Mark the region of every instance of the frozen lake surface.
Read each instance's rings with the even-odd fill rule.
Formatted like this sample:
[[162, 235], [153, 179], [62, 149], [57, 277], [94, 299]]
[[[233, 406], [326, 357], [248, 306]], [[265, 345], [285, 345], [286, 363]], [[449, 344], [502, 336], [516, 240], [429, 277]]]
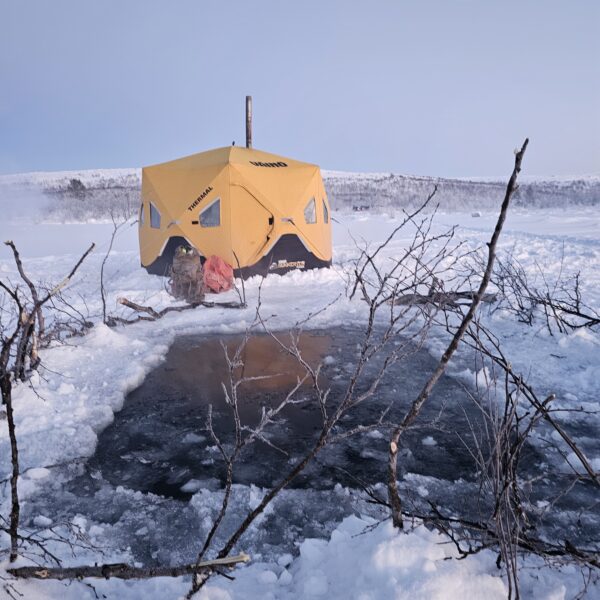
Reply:
[[[219, 431], [229, 430], [219, 383], [224, 376], [220, 338], [233, 348], [253, 321], [260, 289], [262, 310], [275, 331], [284, 331], [311, 315], [312, 332], [302, 341], [312, 361], [327, 357], [323, 375], [335, 401], [345, 387], [366, 315], [365, 302], [347, 299], [345, 273], [358, 253], [354, 240], [375, 243], [389, 235], [399, 221], [392, 215], [337, 215], [334, 224], [335, 265], [330, 269], [246, 282], [248, 309], [237, 311], [212, 309], [172, 313], [160, 321], [110, 329], [102, 325], [98, 272], [110, 242], [111, 224], [58, 225], [0, 221], [3, 238], [16, 240], [33, 280], [53, 285], [62, 280], [92, 240], [98, 243], [65, 293], [69, 301], [96, 324], [85, 337], [43, 351], [45, 367], [29, 386], [18, 385], [14, 394], [23, 475], [21, 482], [23, 528], [36, 531], [49, 520], [59, 532], [74, 524], [95, 544], [95, 552], [56, 550], [68, 563], [135, 561], [148, 565], [181, 563], [195, 557], [220, 507], [223, 469], [203, 429], [208, 403], [214, 403]], [[399, 537], [386, 524], [361, 536], [356, 534], [387, 513], [370, 504], [354, 478], [370, 482], [384, 498], [382, 481], [387, 455], [387, 432], [359, 437], [324, 452], [308, 474], [283, 492], [242, 538], [238, 549], [252, 554], [253, 565], [236, 571], [236, 583], [216, 578], [210, 590], [235, 589], [234, 598], [266, 598], [264, 578], [294, 576], [291, 586], [278, 585], [274, 598], [306, 597], [305, 589], [317, 569], [329, 583], [329, 592], [372, 587], [369, 579], [397, 581], [382, 598], [409, 588], [412, 573], [426, 574], [418, 580], [427, 590], [436, 577], [428, 569], [433, 555], [444, 598], [450, 581], [473, 583], [472, 597], [493, 597], [474, 569], [504, 589], [492, 550], [461, 561], [445, 560], [454, 552], [443, 537], [421, 528]], [[566, 411], [555, 414], [597, 470], [600, 466], [599, 422], [600, 341], [594, 329], [550, 334], [540, 320], [526, 328], [507, 313], [482, 311], [483, 322], [497, 334], [512, 363], [542, 397], [555, 392], [557, 406]], [[401, 450], [399, 478], [406, 509], [427, 510], [431, 501], [448, 513], [478, 515], [478, 485], [461, 438], [470, 441], [465, 414], [475, 417], [465, 387], [470, 391], [481, 367], [463, 350], [453, 359], [448, 376], [439, 384], [421, 424], [447, 402], [437, 427], [412, 431]], [[552, 281], [562, 274], [581, 272], [583, 298], [597, 311], [600, 307], [598, 211], [570, 208], [566, 211], [511, 212], [500, 246], [501, 252], [518, 258], [530, 277]], [[559, 454], [553, 434], [543, 423], [524, 455], [522, 477], [536, 536], [592, 547], [600, 538], [598, 492], [569, 473], [565, 458], [577, 465], [564, 443]], [[273, 430], [273, 439], [289, 453], [288, 457], [257, 444], [244, 458], [236, 475], [230, 514], [220, 527], [216, 547], [228, 538], [273, 482], [303, 450], [320, 422], [314, 411], [295, 409], [288, 420]], [[105, 269], [108, 311], [126, 318], [132, 315], [116, 302], [120, 296], [158, 308], [173, 305], [162, 280], [140, 270], [136, 226], [120, 229]], [[443, 331], [435, 330], [423, 351], [395, 367], [366, 411], [376, 413], [393, 400], [395, 415], [413, 398], [447, 342]], [[247, 367], [255, 372], [286, 373], [243, 391], [248, 418], [289, 387], [293, 370], [259, 338], [251, 340]], [[175, 598], [186, 592], [186, 581], [126, 584], [96, 581], [96, 587], [110, 598]], [[485, 244], [491, 233], [493, 214], [439, 214], [436, 233], [456, 223], [458, 237], [472, 249]], [[521, 570], [527, 597], [544, 597], [541, 589], [576, 593], [581, 586], [580, 575], [534, 568]], [[94, 599], [92, 590], [77, 582], [70, 586], [23, 583], [24, 597]], [[1, 279], [19, 280], [7, 247], [0, 246]], [[7, 433], [0, 427], [0, 480], [10, 473]], [[382, 262], [396, 256], [411, 240], [409, 233], [394, 240]], [[375, 572], [372, 562], [377, 555], [403, 557]], [[277, 562], [288, 551], [296, 557], [289, 570]], [[553, 507], [542, 502], [569, 488]], [[7, 515], [7, 485], [0, 489]], [[236, 300], [232, 291], [222, 300]]]

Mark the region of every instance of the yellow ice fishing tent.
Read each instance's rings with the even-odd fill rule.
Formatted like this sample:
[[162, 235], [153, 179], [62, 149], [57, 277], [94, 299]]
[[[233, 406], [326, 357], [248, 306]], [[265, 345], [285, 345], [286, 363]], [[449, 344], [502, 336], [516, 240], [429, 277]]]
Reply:
[[245, 277], [255, 274], [280, 273], [293, 269], [308, 269], [330, 266], [332, 257], [330, 210], [319, 167], [249, 148], [231, 146], [216, 149], [145, 168], [142, 172], [142, 202], [140, 210], [139, 231], [141, 262], [149, 273], [165, 275], [170, 267], [175, 250], [182, 245], [196, 248], [203, 257], [217, 255], [230, 264], [237, 274]]

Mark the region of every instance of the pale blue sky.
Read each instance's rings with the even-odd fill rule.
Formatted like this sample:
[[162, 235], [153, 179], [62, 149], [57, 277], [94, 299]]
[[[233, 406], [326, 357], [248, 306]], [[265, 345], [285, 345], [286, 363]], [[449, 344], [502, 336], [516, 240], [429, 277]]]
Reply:
[[388, 0], [355, 1], [57, 0], [0, 0], [0, 172], [141, 166], [232, 143], [244, 144], [244, 96], [254, 95], [254, 145], [258, 148], [320, 164], [323, 168], [449, 176], [507, 174], [511, 165], [513, 148], [531, 136], [525, 172], [534, 175], [600, 174], [600, 0]]

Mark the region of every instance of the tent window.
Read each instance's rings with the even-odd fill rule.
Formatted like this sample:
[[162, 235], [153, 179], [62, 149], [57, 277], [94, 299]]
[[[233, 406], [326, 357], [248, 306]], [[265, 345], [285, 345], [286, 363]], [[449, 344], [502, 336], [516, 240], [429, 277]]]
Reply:
[[151, 202], [150, 205], [150, 227], [158, 229], [160, 228], [161, 218], [160, 212], [158, 210]]
[[304, 216], [306, 224], [312, 224], [316, 223], [316, 206], [315, 199], [313, 196], [306, 206], [304, 210]]
[[220, 226], [220, 198], [217, 198], [216, 200], [203, 210], [200, 214], [200, 225], [203, 227], [216, 227]]
[[144, 225], [145, 213], [144, 209], [144, 205], [143, 202], [140, 206], [139, 217], [139, 225], [142, 226]]
[[329, 221], [329, 214], [326, 202], [325, 203], [325, 199], [322, 199], [323, 207], [324, 222], [326, 225]]

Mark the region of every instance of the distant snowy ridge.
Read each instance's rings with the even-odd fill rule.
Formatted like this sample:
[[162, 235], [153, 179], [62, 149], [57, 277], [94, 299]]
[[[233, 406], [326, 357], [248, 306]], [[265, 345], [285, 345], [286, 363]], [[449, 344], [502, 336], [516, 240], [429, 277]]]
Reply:
[[[354, 211], [387, 212], [418, 207], [437, 185], [437, 191], [432, 206], [438, 205], [445, 212], [498, 209], [504, 194], [507, 179], [481, 178], [456, 179], [383, 173], [359, 173], [323, 170], [322, 174], [332, 207], [341, 212]], [[26, 173], [0, 176], [0, 190], [20, 189], [41, 192], [51, 199], [47, 214], [52, 218], [61, 220], [63, 213], [79, 220], [100, 219], [109, 217], [108, 208], [122, 200], [133, 213], [136, 209], [141, 181], [141, 168]], [[600, 206], [600, 176], [589, 176], [570, 179], [553, 177], [542, 178], [523, 176], [512, 205], [518, 208], [566, 208], [570, 206]]]
[[[506, 180], [480, 179], [453, 179], [419, 176], [407, 176], [390, 173], [348, 173], [332, 171], [323, 171], [324, 179], [333, 207], [339, 210], [360, 210], [377, 211], [416, 207], [438, 186], [433, 205], [439, 204], [442, 211], [460, 211], [476, 209], [485, 210], [498, 209], [506, 187]], [[571, 206], [591, 206], [600, 204], [600, 177], [591, 176], [577, 179], [533, 178], [522, 177], [513, 202], [516, 207], [537, 208], [561, 208]]]
[[[58, 190], [66, 188], [72, 179], [78, 179], [87, 187], [97, 188], [111, 186], [139, 186], [141, 182], [141, 168], [126, 168], [94, 169], [83, 170], [28, 172], [4, 175], [0, 175], [0, 185], [10, 185], [33, 186], [47, 190]], [[400, 178], [412, 181], [438, 183], [487, 184], [505, 184], [508, 176], [474, 176], [453, 178], [413, 175], [405, 175], [389, 172], [357, 172], [322, 169], [323, 178], [327, 181], [379, 181], [392, 178]], [[541, 185], [553, 185], [565, 187], [571, 187], [576, 184], [585, 185], [600, 185], [600, 175], [591, 175], [567, 177], [559, 176], [533, 176], [521, 174], [519, 178], [522, 183]]]
[[105, 188], [140, 187], [141, 177], [141, 168], [116, 168], [114, 169], [100, 169], [47, 172], [34, 172], [0, 175], [0, 186], [14, 186], [38, 189], [45, 191], [59, 191], [67, 189], [72, 179], [78, 179], [85, 187], [94, 189]]
[[[332, 179], [337, 178], [376, 180], [393, 176], [416, 180], [431, 181], [446, 181], [470, 183], [506, 183], [508, 178], [508, 174], [503, 176], [499, 175], [495, 176], [470, 176], [450, 178], [421, 175], [409, 175], [390, 172], [358, 172], [322, 169], [322, 173], [324, 178]], [[564, 184], [568, 185], [574, 182], [593, 182], [600, 183], [600, 175], [560, 176], [551, 175], [545, 176], [527, 175], [522, 173], [519, 178], [522, 182], [529, 183], [551, 183]]]

